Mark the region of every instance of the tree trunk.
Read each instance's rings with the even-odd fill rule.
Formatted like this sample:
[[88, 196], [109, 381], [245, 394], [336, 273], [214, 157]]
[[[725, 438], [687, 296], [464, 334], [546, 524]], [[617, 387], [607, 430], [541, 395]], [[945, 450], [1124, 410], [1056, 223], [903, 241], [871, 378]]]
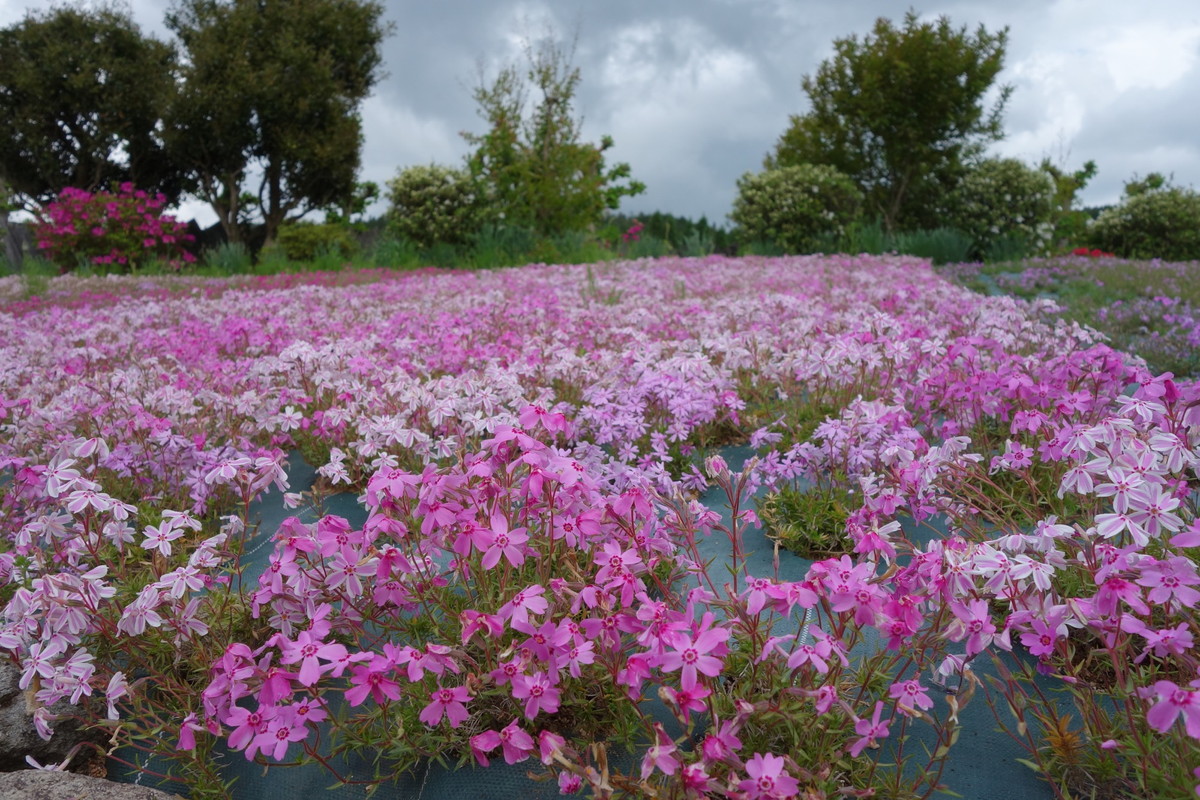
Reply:
[[19, 272], [23, 267], [23, 255], [21, 245], [13, 234], [8, 207], [9, 193], [5, 182], [0, 179], [0, 239], [4, 244], [3, 256], [7, 263], [10, 271]]

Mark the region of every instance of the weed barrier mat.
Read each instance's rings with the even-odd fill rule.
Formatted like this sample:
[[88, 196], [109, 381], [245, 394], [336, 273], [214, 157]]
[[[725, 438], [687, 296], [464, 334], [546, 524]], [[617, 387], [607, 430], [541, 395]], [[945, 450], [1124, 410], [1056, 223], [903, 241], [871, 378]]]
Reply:
[[[562, 797], [555, 781], [539, 782], [527, 777], [541, 768], [534, 760], [509, 766], [496, 757], [486, 769], [473, 764], [457, 769], [428, 762], [425, 767], [394, 782], [379, 784], [340, 784], [329, 771], [317, 764], [302, 766], [263, 766], [219, 746], [215, 750], [224, 779], [235, 781], [229, 800], [270, 800], [281, 797], [327, 797], [333, 800], [353, 800], [370, 797], [379, 800], [539, 800]], [[949, 791], [935, 793], [933, 797], [961, 797], [970, 800], [1053, 800], [1051, 787], [1029, 768], [1016, 761], [1027, 754], [999, 727], [981, 689], [959, 712], [962, 732], [950, 751], [940, 781]], [[273, 534], [284, 519], [294, 515], [309, 523], [316, 518], [285, 507], [277, 493], [252, 505], [250, 521], [259, 520], [254, 536], [248, 539], [239, 565], [247, 587], [255, 587], [269, 560]], [[758, 577], [775, 576], [776, 547], [760, 528], [748, 526], [744, 533], [745, 554], [742, 562], [745, 573]], [[710, 573], [718, 585], [728, 573], [733, 551], [727, 538], [715, 533], [697, 542], [700, 557], [710, 562]], [[109, 763], [110, 779], [185, 794], [178, 783], [158, 779], [115, 760]], [[340, 493], [324, 499], [323, 512], [344, 517], [353, 525], [362, 526], [367, 514], [353, 493]], [[813, 562], [785, 550], [778, 551], [778, 580], [802, 581]], [[294, 491], [310, 489], [317, 473], [297, 452], [289, 458], [288, 475]], [[373, 772], [369, 753], [360, 758], [333, 764], [342, 776], [352, 780], [366, 780]], [[731, 516], [723, 490], [712, 486], [699, 500], [708, 508], [721, 514], [723, 526], [730, 525]], [[671, 735], [681, 735], [681, 726], [662, 704], [655, 700], [644, 707]], [[733, 446], [719, 449], [732, 471], [740, 471], [753, 453], [748, 446]], [[931, 519], [919, 531], [910, 518], [902, 521], [906, 533], [914, 542], [947, 532]], [[157, 773], [165, 767], [126, 747], [115, 755]], [[610, 754], [610, 759], [627, 773], [635, 770], [642, 753], [627, 754], [621, 751]], [[944, 693], [934, 684], [930, 693], [936, 700], [932, 715], [942, 720], [951, 712]], [[933, 745], [932, 736], [922, 740], [929, 726], [914, 726], [908, 737], [910, 746]], [[971, 666], [980, 679], [996, 673], [990, 658], [980, 658]], [[852, 655], [884, 645], [872, 628]], [[792, 629], [804, 640], [809, 636], [806, 624]], [[888, 761], [887, 744], [880, 761]], [[789, 632], [777, 623], [776, 633]]]

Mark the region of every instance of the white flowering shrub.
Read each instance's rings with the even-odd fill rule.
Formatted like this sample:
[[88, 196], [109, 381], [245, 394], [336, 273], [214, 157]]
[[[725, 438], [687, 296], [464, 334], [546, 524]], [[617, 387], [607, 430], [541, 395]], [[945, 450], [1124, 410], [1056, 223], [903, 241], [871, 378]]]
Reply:
[[976, 256], [984, 256], [1002, 239], [1020, 238], [1024, 242], [1027, 255], [1043, 254], [1048, 251], [1053, 239], [1055, 187], [1052, 177], [1044, 171], [1030, 167], [1019, 160], [1010, 158], [996, 158], [982, 161], [967, 173], [949, 199], [948, 224], [973, 237]]
[[738, 193], [729, 216], [739, 227], [743, 241], [770, 241], [790, 252], [811, 252], [819, 238], [831, 235], [841, 237], [848, 225], [858, 217], [862, 203], [862, 194], [850, 179], [835, 168], [823, 165], [803, 164], [763, 172], [758, 174], [746, 173], [738, 181]]
[[1186, 261], [1200, 259], [1200, 194], [1192, 190], [1179, 187], [1152, 188], [1132, 196], [1128, 193], [1121, 203], [1102, 212], [1089, 229], [1089, 242], [1095, 247], [1127, 258], [1144, 259], [1157, 258], [1170, 261]]
[[422, 247], [428, 247], [438, 243], [459, 244], [467, 242], [476, 231], [481, 220], [476, 186], [466, 171], [444, 166], [431, 164], [408, 167], [399, 171], [396, 177], [387, 182], [389, 203], [389, 227], [392, 232]]

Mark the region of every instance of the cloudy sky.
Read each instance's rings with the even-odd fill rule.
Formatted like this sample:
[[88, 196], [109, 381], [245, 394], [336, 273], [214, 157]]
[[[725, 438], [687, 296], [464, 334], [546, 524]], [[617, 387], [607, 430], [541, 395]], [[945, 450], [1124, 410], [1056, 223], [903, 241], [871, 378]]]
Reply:
[[[468, 149], [458, 133], [484, 130], [470, 94], [482, 67], [486, 76], [520, 56], [521, 38], [554, 27], [568, 38], [577, 31], [576, 63], [583, 75], [577, 103], [587, 140], [609, 134], [616, 140], [608, 160], [630, 162], [634, 176], [647, 184], [646, 194], [623, 201], [628, 212], [659, 210], [724, 222], [739, 174], [757, 169], [793, 114], [807, 108], [799, 81], [831, 53], [834, 38], [868, 32], [879, 15], [900, 20], [910, 4], [880, 0], [564, 0], [382, 0], [395, 31], [383, 47], [388, 76], [362, 108], [365, 131], [362, 178], [382, 183], [403, 166], [433, 162], [460, 165]], [[1196, 0], [946, 0], [913, 6], [925, 19], [947, 14], [954, 24], [1011, 30], [1002, 82], [1016, 87], [1005, 114], [1006, 137], [992, 151], [1037, 163], [1044, 155], [1071, 170], [1095, 159], [1100, 173], [1082, 194], [1085, 205], [1116, 202], [1124, 180], [1153, 171], [1173, 173], [1176, 183], [1200, 187], [1200, 4]], [[171, 0], [133, 0], [129, 4], [143, 30], [167, 38], [161, 19]], [[0, 0], [0, 27], [19, 21], [27, 9], [47, 5], [29, 0]]]

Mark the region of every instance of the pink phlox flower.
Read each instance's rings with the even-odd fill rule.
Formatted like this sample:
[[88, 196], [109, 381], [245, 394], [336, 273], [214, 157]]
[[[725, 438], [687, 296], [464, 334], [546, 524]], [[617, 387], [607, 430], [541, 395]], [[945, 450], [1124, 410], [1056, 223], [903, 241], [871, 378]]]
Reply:
[[908, 716], [916, 716], [919, 711], [928, 709], [933, 706], [933, 701], [929, 696], [926, 688], [921, 685], [918, 678], [894, 683], [889, 687], [889, 696], [897, 701], [896, 706], [899, 711]]
[[773, 584], [763, 590], [775, 601], [775, 606], [781, 613], [790, 614], [793, 609], [798, 606], [805, 609], [809, 609], [815, 607], [819, 601], [819, 597], [814, 590], [814, 586], [807, 581], [802, 582], [789, 582]]
[[771, 596], [771, 591], [775, 582], [765, 578], [756, 578], [746, 575], [746, 588], [741, 598], [746, 602], [746, 611], [750, 614], [758, 614]]
[[736, 734], [740, 726], [733, 720], [725, 720], [717, 723], [714, 727], [710, 728], [713, 732], [707, 734], [701, 745], [701, 749], [704, 760], [710, 762], [720, 762], [732, 759], [741, 748], [743, 744]]
[[1200, 739], [1200, 691], [1197, 687], [1200, 681], [1192, 681], [1189, 688], [1183, 688], [1170, 680], [1162, 680], [1142, 690], [1144, 696], [1155, 701], [1146, 716], [1147, 722], [1153, 729], [1161, 733], [1166, 733], [1179, 717], [1183, 716], [1187, 734], [1194, 739]]
[[1192, 587], [1200, 583], [1195, 564], [1186, 556], [1174, 556], [1163, 560], [1150, 560], [1141, 570], [1141, 575], [1135, 580], [1138, 585], [1148, 588], [1147, 599], [1153, 603], [1166, 605], [1170, 608], [1194, 608], [1200, 601], [1200, 592]]
[[642, 560], [636, 549], [622, 549], [620, 542], [610, 541], [604, 543], [600, 551], [595, 554], [594, 559], [595, 564], [601, 565], [601, 569], [597, 571], [595, 579], [597, 583], [603, 583], [626, 572], [633, 572], [642, 566]]
[[714, 627], [715, 618], [711, 612], [705, 612], [699, 625], [692, 636], [677, 630], [671, 634], [670, 649], [658, 656], [659, 665], [666, 673], [681, 669], [681, 685], [687, 690], [696, 686], [698, 673], [713, 677], [719, 675], [724, 665], [723, 656], [729, 651], [725, 643], [732, 633], [728, 628]]
[[207, 728], [199, 722], [196, 714], [193, 712], [186, 715], [181, 724], [176, 749], [182, 751], [190, 751], [196, 748], [195, 732], [207, 732]]
[[[314, 685], [323, 673], [329, 671], [334, 663], [347, 655], [347, 650], [343, 645], [336, 643], [326, 643], [315, 637], [311, 631], [301, 631], [294, 642], [285, 639], [281, 644], [282, 652], [280, 662], [286, 664], [301, 663], [298, 675], [299, 684], [306, 687]], [[321, 661], [330, 662], [322, 665]]]
[[518, 592], [513, 598], [498, 609], [497, 616], [503, 620], [512, 619], [515, 623], [528, 624], [529, 620], [529, 614], [544, 614], [548, 608], [548, 602], [544, 596], [544, 587], [534, 584]]
[[256, 747], [265, 755], [269, 755], [276, 761], [283, 760], [291, 743], [302, 741], [308, 736], [309, 729], [303, 720], [297, 720], [290, 706], [280, 709], [267, 723], [265, 729], [255, 736], [251, 747], [247, 747], [247, 758]]
[[859, 737], [849, 748], [850, 756], [857, 757], [867, 746], [876, 746], [878, 739], [885, 738], [889, 735], [888, 722], [880, 720], [884, 705], [881, 701], [877, 701], [871, 720], [860, 719], [855, 722], [855, 730]]
[[627, 687], [627, 694], [633, 700], [640, 695], [642, 685], [645, 680], [649, 679], [652, 673], [651, 664], [652, 655], [645, 653], [634, 653], [626, 658], [624, 665], [618, 672], [616, 680], [618, 684]]
[[708, 710], [704, 700], [712, 694], [711, 689], [699, 684], [691, 689], [675, 689], [669, 686], [663, 687], [661, 691], [667, 702], [675, 707], [677, 716], [686, 723], [691, 714], [701, 714]]
[[170, 520], [164, 519], [156, 526], [146, 526], [143, 532], [146, 537], [141, 546], [147, 550], [156, 550], [164, 557], [169, 557], [172, 553], [172, 542], [182, 537], [183, 533], [178, 530], [174, 522]]
[[248, 747], [260, 734], [266, 731], [269, 720], [278, 710], [274, 707], [260, 707], [253, 712], [241, 706], [233, 706], [221, 721], [233, 728], [227, 739], [228, 746], [234, 751], [246, 749], [246, 760], [252, 760], [258, 747], [252, 749]]
[[125, 673], [118, 671], [113, 673], [108, 682], [105, 690], [106, 708], [106, 715], [109, 720], [119, 720], [119, 713], [117, 709], [117, 703], [123, 698], [128, 696], [129, 687]]
[[563, 752], [566, 747], [566, 740], [562, 736], [543, 729], [538, 736], [538, 747], [540, 760], [545, 765], [551, 764], [554, 760], [555, 754]]
[[951, 641], [961, 641], [966, 638], [966, 654], [972, 656], [981, 652], [990, 645], [997, 630], [992, 622], [987, 600], [973, 599], [964, 604], [955, 600], [949, 606], [956, 619], [947, 627], [947, 635]]
[[1129, 614], [1122, 615], [1120, 626], [1121, 630], [1139, 635], [1146, 640], [1146, 646], [1134, 660], [1134, 663], [1140, 663], [1151, 654], [1160, 658], [1170, 655], [1183, 655], [1194, 647], [1194, 639], [1187, 622], [1182, 622], [1174, 627], [1155, 630], [1150, 628], [1137, 618]]
[[574, 677], [578, 678], [582, 676], [581, 667], [595, 662], [594, 644], [590, 641], [580, 642], [569, 640], [560, 647], [553, 660], [555, 669], [560, 669], [565, 665], [569, 674]]
[[480, 765], [487, 767], [489, 762], [485, 755], [500, 745], [506, 763], [510, 765], [526, 761], [535, 750], [535, 742], [531, 735], [519, 727], [518, 720], [514, 719], [509, 725], [499, 731], [490, 730], [472, 737], [470, 743], [472, 751]]
[[1180, 506], [1180, 500], [1174, 496], [1159, 483], [1145, 483], [1130, 492], [1130, 518], [1142, 526], [1148, 535], [1152, 537], [1159, 536], [1162, 531], [1179, 531], [1183, 526], [1183, 520], [1173, 512]]
[[554, 679], [541, 671], [537, 671], [530, 675], [520, 674], [513, 677], [511, 681], [512, 687], [512, 697], [525, 700], [524, 714], [529, 719], [533, 719], [542, 711], [552, 713], [558, 710], [560, 701], [560, 691], [556, 688]]
[[352, 708], [361, 705], [369, 695], [377, 704], [383, 704], [389, 700], [398, 700], [401, 695], [400, 687], [387, 673], [393, 668], [386, 659], [376, 658], [369, 665], [351, 667], [351, 687], [345, 690], [344, 696]]
[[435, 727], [444, 716], [449, 722], [452, 728], [456, 728], [470, 716], [464, 703], [471, 698], [469, 690], [464, 686], [449, 688], [440, 687], [430, 694], [431, 702], [419, 713], [419, 719], [430, 727]]
[[745, 763], [745, 772], [748, 777], [738, 783], [738, 788], [745, 793], [747, 800], [793, 798], [798, 796], [799, 782], [785, 771], [785, 758], [770, 754], [757, 753]]
[[427, 643], [419, 650], [406, 646], [397, 650], [399, 660], [392, 662], [398, 664], [407, 663], [407, 675], [410, 682], [416, 682], [422, 679], [426, 671], [440, 677], [448, 671], [456, 674], [460, 673], [461, 669], [452, 654], [452, 647], [431, 643]]
[[674, 741], [667, 735], [661, 724], [656, 722], [654, 726], [656, 742], [648, 748], [641, 765], [641, 779], [645, 782], [656, 769], [667, 775], [674, 775], [680, 766], [680, 760], [675, 756], [676, 748]]
[[1186, 530], [1175, 535], [1170, 539], [1170, 543], [1175, 547], [1180, 548], [1189, 548], [1200, 547], [1200, 518], [1196, 518]]
[[571, 639], [569, 630], [550, 619], [540, 625], [513, 623], [512, 628], [517, 631], [528, 634], [528, 638], [520, 644], [520, 648], [526, 649], [539, 661], [548, 662], [552, 661], [552, 652], [557, 652]]
[[524, 662], [522, 658], [518, 657], [500, 663], [497, 668], [489, 673], [496, 685], [501, 686], [509, 683], [518, 676], [524, 674]]
[[516, 528], [509, 531], [507, 518], [502, 513], [494, 512], [491, 518], [491, 530], [494, 537], [490, 545], [484, 553], [481, 563], [485, 569], [492, 569], [500, 560], [502, 556], [506, 558], [512, 566], [517, 567], [524, 563], [527, 548], [528, 536], [525, 528]]
[[338, 554], [346, 561], [356, 562], [362, 556], [361, 550], [364, 540], [364, 536], [362, 530], [355, 530], [345, 518], [327, 514], [316, 523], [315, 540], [322, 556], [326, 558]]
[[482, 632], [487, 636], [493, 638], [500, 636], [504, 630], [503, 620], [497, 615], [487, 614], [471, 609], [467, 609], [459, 614], [461, 625], [461, 643], [465, 645], [477, 632]]

